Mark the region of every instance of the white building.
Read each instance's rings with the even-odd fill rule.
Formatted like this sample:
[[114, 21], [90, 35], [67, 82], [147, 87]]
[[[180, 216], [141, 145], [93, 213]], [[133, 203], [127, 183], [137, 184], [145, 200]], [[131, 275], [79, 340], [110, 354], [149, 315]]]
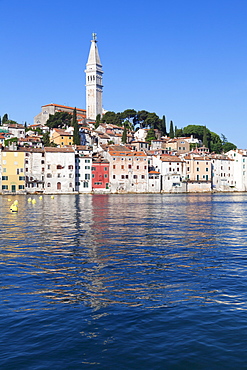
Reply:
[[57, 148], [53, 147], [45, 147], [45, 172], [46, 172], [44, 189], [46, 193], [72, 193], [75, 189], [75, 153], [72, 147]]
[[234, 180], [235, 190], [238, 191], [247, 191], [247, 150], [235, 149], [237, 150], [231, 150], [225, 154], [233, 160], [233, 166]]
[[103, 72], [98, 50], [96, 36], [93, 32], [93, 40], [91, 40], [91, 46], [85, 72], [86, 74], [86, 104], [87, 118], [90, 119], [95, 120], [97, 115], [99, 114], [102, 116], [103, 111], [102, 106], [102, 97], [103, 89], [102, 80]]
[[86, 146], [76, 146], [75, 151], [75, 190], [80, 193], [88, 193], [92, 192], [92, 176], [91, 172], [92, 166], [92, 152], [85, 147]]
[[161, 176], [161, 191], [166, 192], [186, 192], [186, 183], [184, 182], [185, 178], [185, 163], [180, 157], [173, 155], [165, 155], [161, 156], [153, 156], [152, 161], [153, 166], [155, 170], [160, 172]]
[[214, 154], [216, 155], [212, 155], [211, 161], [212, 165], [212, 186], [214, 190], [221, 191], [228, 191], [235, 190], [234, 171], [234, 161], [224, 155]]
[[43, 149], [33, 148], [25, 148], [25, 164], [24, 162], [25, 168], [25, 186], [28, 193], [44, 192], [45, 176], [45, 152]]

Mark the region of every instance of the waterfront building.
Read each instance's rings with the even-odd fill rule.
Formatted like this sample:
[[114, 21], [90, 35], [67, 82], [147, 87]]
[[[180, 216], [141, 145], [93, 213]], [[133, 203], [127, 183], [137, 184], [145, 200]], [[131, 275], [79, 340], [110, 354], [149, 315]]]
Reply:
[[153, 156], [152, 161], [153, 167], [155, 170], [160, 172], [161, 178], [161, 186], [160, 190], [163, 192], [186, 192], [185, 174], [185, 170], [184, 161], [179, 156], [173, 155], [166, 155], [159, 156], [161, 155]]
[[46, 172], [44, 189], [46, 193], [71, 193], [75, 191], [75, 150], [71, 147], [57, 148], [51, 147], [45, 147], [45, 172]]
[[234, 180], [235, 189], [238, 191], [247, 191], [247, 150], [238, 149], [234, 150], [231, 150], [225, 154], [233, 160], [233, 164]]
[[188, 192], [206, 192], [212, 190], [212, 177], [211, 158], [204, 156], [195, 156], [191, 154], [184, 157], [186, 164], [187, 189]]
[[23, 150], [25, 154], [25, 188], [27, 193], [44, 192], [45, 176], [45, 153], [44, 149], [32, 148], [24, 148]]
[[96, 35], [97, 34], [93, 33], [93, 38], [91, 41], [91, 45], [85, 72], [86, 74], [86, 103], [87, 119], [95, 120], [98, 115], [103, 115], [102, 102], [103, 87], [102, 80], [103, 72], [98, 50], [97, 43]]
[[98, 156], [93, 158], [92, 167], [92, 190], [95, 192], [110, 192], [110, 185], [109, 180], [110, 182], [109, 175], [109, 161], [108, 161], [100, 156]]
[[159, 193], [161, 189], [161, 179], [160, 172], [158, 171], [151, 170], [148, 174], [148, 192], [153, 193]]
[[110, 146], [106, 155], [109, 161], [110, 165], [110, 175], [111, 191], [112, 193], [123, 192], [134, 192], [138, 193], [143, 192], [147, 192], [148, 188], [148, 165], [147, 154], [143, 151], [133, 151], [129, 149], [125, 146]]
[[2, 193], [15, 193], [20, 194], [25, 193], [25, 181], [24, 166], [24, 162], [25, 154], [23, 150], [12, 150], [7, 148], [1, 149], [1, 183]]
[[92, 151], [86, 146], [77, 146], [79, 145], [75, 146], [75, 190], [80, 193], [90, 193], [92, 190]]
[[215, 155], [211, 155], [212, 173], [212, 186], [214, 190], [221, 191], [230, 191], [235, 190], [234, 173], [234, 160], [227, 157], [226, 155], [214, 154]]

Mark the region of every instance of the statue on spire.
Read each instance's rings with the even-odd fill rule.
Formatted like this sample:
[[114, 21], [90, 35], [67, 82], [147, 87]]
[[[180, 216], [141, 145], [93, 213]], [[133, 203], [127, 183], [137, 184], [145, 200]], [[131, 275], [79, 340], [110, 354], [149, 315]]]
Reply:
[[93, 41], [97, 41], [97, 34], [96, 33], [92, 33], [93, 39]]

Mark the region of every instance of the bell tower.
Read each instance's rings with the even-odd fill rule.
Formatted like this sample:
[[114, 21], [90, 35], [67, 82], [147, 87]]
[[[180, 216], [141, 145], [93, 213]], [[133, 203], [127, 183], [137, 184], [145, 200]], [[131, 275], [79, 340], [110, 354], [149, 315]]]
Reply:
[[103, 89], [102, 80], [103, 72], [98, 50], [97, 43], [97, 36], [95, 32], [92, 35], [91, 45], [85, 72], [86, 74], [86, 109], [87, 115], [85, 116], [89, 119], [95, 120], [97, 115], [100, 114], [102, 117], [102, 97]]

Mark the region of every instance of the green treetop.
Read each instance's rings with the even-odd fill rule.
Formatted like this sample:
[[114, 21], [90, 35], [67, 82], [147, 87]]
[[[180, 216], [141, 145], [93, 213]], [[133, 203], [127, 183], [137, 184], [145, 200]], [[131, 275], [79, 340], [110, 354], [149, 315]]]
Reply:
[[73, 111], [72, 124], [73, 129], [74, 127], [73, 136], [73, 144], [76, 145], [80, 145], [80, 140], [79, 127], [77, 119], [77, 114], [76, 109], [75, 107]]

